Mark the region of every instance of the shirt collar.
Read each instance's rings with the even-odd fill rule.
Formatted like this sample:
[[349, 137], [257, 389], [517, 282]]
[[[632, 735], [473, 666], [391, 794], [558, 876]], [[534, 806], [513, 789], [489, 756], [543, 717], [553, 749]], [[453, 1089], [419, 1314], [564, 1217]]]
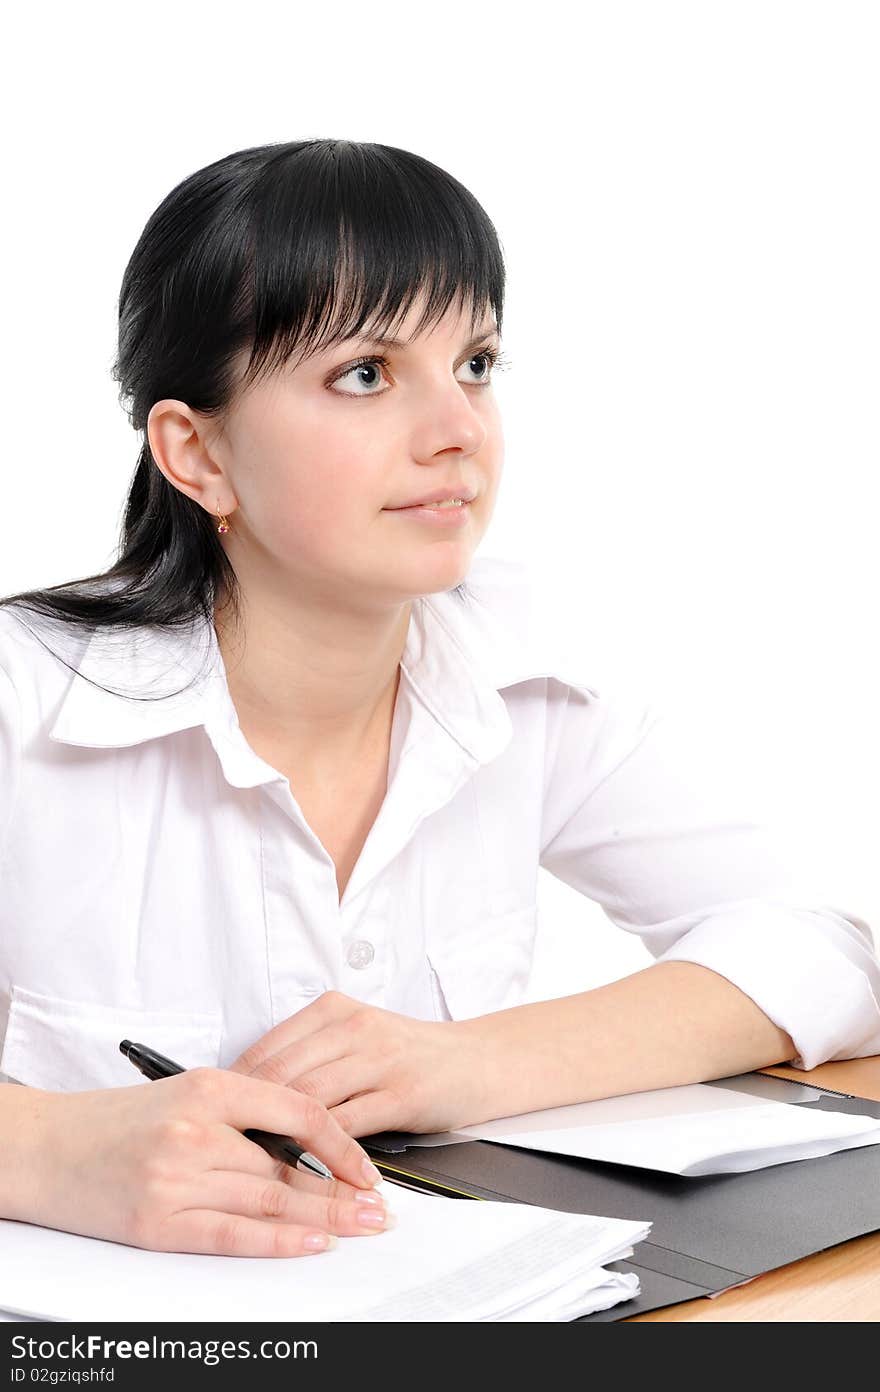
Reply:
[[[203, 725], [222, 760], [225, 775], [237, 787], [278, 780], [279, 774], [249, 748], [240, 730], [213, 624], [201, 617], [173, 632], [147, 626], [126, 632], [98, 629], [91, 636], [48, 736], [55, 742], [99, 748], [128, 746]], [[467, 598], [450, 591], [414, 599], [401, 668], [418, 700], [473, 760], [482, 764], [499, 755], [512, 737], [512, 725], [501, 689], [539, 676], [561, 676], [560, 663], [529, 614], [529, 571], [522, 563], [488, 557], [476, 559], [466, 579]], [[592, 692], [583, 682], [568, 682]]]

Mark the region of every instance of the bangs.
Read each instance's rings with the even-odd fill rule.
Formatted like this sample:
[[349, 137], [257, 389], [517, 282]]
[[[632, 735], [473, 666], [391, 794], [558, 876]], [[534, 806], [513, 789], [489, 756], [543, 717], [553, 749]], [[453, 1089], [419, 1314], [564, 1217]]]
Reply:
[[472, 194], [448, 173], [414, 153], [382, 145], [323, 140], [283, 146], [262, 167], [250, 196], [251, 221], [245, 282], [251, 287], [246, 312], [250, 327], [251, 350], [242, 385], [275, 371], [294, 358], [298, 363], [355, 335], [390, 335], [421, 294], [426, 300], [414, 334], [437, 322], [454, 303], [469, 318], [473, 333], [490, 309], [500, 334], [504, 294], [504, 261], [494, 225]]

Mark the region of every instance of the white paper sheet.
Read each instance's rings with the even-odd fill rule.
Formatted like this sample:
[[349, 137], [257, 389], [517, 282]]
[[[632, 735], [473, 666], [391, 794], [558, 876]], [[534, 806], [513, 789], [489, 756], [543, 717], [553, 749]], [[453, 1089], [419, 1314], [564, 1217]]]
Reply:
[[459, 1136], [689, 1176], [740, 1172], [880, 1143], [880, 1121], [873, 1116], [829, 1111], [769, 1101], [735, 1091], [699, 1084], [655, 1090], [499, 1119], [459, 1130]]
[[638, 1276], [601, 1270], [603, 1263], [628, 1255], [651, 1228], [648, 1222], [559, 1213], [529, 1205], [449, 1198], [416, 1193], [383, 1183], [387, 1204], [399, 1219], [397, 1227], [375, 1236], [340, 1238], [337, 1247], [321, 1255], [287, 1259], [222, 1257], [155, 1252], [0, 1219], [0, 1308], [26, 1316], [69, 1321], [274, 1321], [569, 1319], [638, 1294]]

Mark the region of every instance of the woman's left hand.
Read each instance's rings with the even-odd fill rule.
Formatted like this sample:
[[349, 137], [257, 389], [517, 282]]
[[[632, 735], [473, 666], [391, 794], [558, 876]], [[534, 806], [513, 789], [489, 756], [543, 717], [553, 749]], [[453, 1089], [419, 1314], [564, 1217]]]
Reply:
[[262, 1036], [231, 1065], [232, 1071], [291, 1087], [321, 1102], [353, 1138], [389, 1130], [428, 1133], [450, 1130], [481, 1120], [485, 1083], [477, 1021], [425, 1022], [368, 1005], [331, 990]]

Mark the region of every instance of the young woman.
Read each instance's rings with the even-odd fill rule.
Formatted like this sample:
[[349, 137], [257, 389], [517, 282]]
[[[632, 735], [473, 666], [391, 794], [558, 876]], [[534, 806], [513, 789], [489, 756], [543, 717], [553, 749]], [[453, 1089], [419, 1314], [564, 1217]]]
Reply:
[[[335, 1234], [380, 1233], [388, 1220], [359, 1138], [385, 1129], [436, 1131], [528, 1110], [725, 1076], [790, 1060], [800, 1067], [880, 1051], [880, 973], [866, 923], [804, 897], [750, 820], [671, 738], [663, 720], [558, 668], [527, 621], [528, 588], [518, 567], [474, 556], [493, 512], [502, 466], [502, 429], [492, 384], [501, 335], [504, 271], [497, 235], [481, 206], [454, 178], [413, 153], [380, 145], [314, 139], [238, 151], [183, 180], [150, 217], [123, 276], [116, 375], [142, 443], [116, 564], [100, 576], [8, 598], [0, 608], [0, 1214], [151, 1248], [282, 1257], [323, 1249]], [[566, 880], [647, 944], [657, 962], [630, 977], [561, 999], [522, 1005], [532, 958], [538, 866]], [[334, 1170], [334, 1185], [276, 1163], [241, 1133], [250, 1126], [292, 1135]], [[188, 1071], [145, 1086], [118, 1049], [126, 1037], [179, 1060]]]

